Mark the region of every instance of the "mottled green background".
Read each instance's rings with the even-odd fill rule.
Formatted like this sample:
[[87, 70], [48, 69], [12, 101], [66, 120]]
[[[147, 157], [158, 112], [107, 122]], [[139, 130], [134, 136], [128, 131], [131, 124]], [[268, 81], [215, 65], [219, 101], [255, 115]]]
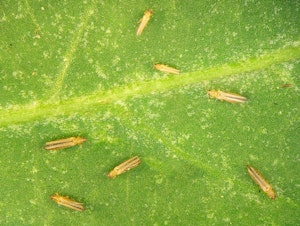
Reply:
[[[43, 1], [20, 0], [16, 1], [1, 1], [0, 6], [0, 152], [0, 225], [237, 225], [300, 225], [300, 185], [299, 168], [300, 124], [299, 106], [300, 66], [300, 1], [287, 1], [145, 1]], [[258, 168], [271, 184], [278, 195], [277, 200], [271, 200], [253, 183], [246, 170], [247, 163]], [[87, 138], [87, 142], [80, 146], [55, 152], [43, 150], [44, 142], [79, 135]], [[117, 164], [135, 155], [141, 156], [142, 165], [112, 181], [105, 174]], [[250, 100], [244, 104], [232, 104], [208, 98], [206, 92], [210, 88], [242, 94]], [[58, 205], [48, 197], [55, 192], [69, 196], [85, 204], [86, 212], [77, 212]], [[148, 8], [153, 10], [153, 16], [140, 38], [136, 36], [138, 22]], [[153, 63], [163, 63], [181, 69], [180, 75], [168, 75], [154, 70]], [[288, 88], [280, 88], [284, 84], [293, 84]]]

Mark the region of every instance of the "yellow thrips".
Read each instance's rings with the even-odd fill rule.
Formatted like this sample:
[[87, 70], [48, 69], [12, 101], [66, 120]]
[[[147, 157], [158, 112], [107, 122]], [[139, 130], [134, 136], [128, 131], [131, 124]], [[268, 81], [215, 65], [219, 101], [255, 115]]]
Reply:
[[143, 33], [142, 32], [146, 26], [151, 17], [153, 12], [151, 11], [153, 10], [149, 10], [145, 11], [144, 15], [141, 20], [137, 31], [136, 35], [139, 36]]
[[293, 87], [293, 84], [283, 84], [279, 87], [282, 88], [289, 88]]
[[70, 197], [61, 196], [57, 193], [54, 194], [49, 197], [57, 203], [57, 204], [62, 205], [66, 207], [70, 208], [74, 210], [81, 211], [85, 210], [82, 203], [77, 202], [69, 198]]
[[259, 186], [267, 195], [269, 197], [272, 199], [275, 199], [276, 196], [274, 191], [271, 186], [263, 177], [258, 170], [248, 165], [247, 167], [248, 171], [248, 172], [250, 176], [256, 184], [260, 185]]
[[48, 142], [46, 144], [44, 148], [47, 150], [57, 150], [74, 146], [78, 144], [81, 144], [87, 140], [85, 138], [77, 137], [69, 137], [71, 138], [62, 139], [54, 141]]
[[232, 103], [243, 103], [247, 101], [247, 98], [242, 96], [238, 94], [230, 93], [217, 90], [209, 90], [208, 93], [209, 96], [213, 98], [220, 99], [218, 100], [223, 100]]
[[135, 156], [117, 166], [107, 174], [107, 177], [112, 178], [114, 178], [119, 175], [129, 170], [138, 166], [141, 162], [140, 158], [137, 156]]
[[175, 74], [179, 74], [181, 72], [177, 69], [173, 68], [166, 65], [160, 64], [154, 64], [154, 67], [158, 70], [163, 72]]

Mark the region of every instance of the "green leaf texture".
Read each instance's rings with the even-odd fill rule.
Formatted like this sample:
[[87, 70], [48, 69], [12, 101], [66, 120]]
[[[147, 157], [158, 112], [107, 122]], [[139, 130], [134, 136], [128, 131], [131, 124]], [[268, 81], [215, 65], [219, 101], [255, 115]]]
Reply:
[[[114, 1], [110, 0], [88, 1], [35, 1], [21, 0], [17, 1], [3, 1], [0, 5], [0, 142], [0, 193], [0, 225], [7, 225], [300, 225], [300, 185], [299, 168], [300, 126], [299, 102], [300, 70], [300, 1], [231, 1], [165, 1]], [[248, 164], [258, 169], [271, 184], [277, 195], [275, 200], [269, 199], [250, 178], [246, 168]], [[58, 151], [47, 151], [43, 148], [46, 142], [72, 136], [82, 136], [88, 140], [82, 145]], [[211, 88], [240, 94], [250, 99], [246, 104], [233, 104], [208, 98], [207, 93]], [[105, 176], [114, 166], [135, 155], [141, 156], [141, 165], [111, 180]], [[58, 205], [49, 198], [55, 191], [85, 204], [86, 212], [77, 212]], [[135, 36], [139, 21], [147, 9], [153, 9], [153, 16], [140, 37]], [[152, 68], [154, 63], [162, 63], [180, 69], [180, 75], [165, 74]]]

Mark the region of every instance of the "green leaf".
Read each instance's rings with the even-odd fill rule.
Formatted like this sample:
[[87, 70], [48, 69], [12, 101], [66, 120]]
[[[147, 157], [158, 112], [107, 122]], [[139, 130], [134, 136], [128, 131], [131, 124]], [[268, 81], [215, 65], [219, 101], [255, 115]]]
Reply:
[[[0, 45], [1, 49], [0, 60], [0, 131], [1, 141], [0, 164], [1, 174], [0, 225], [7, 225], [243, 225], [298, 225], [300, 217], [299, 167], [300, 127], [299, 107], [300, 65], [300, 5], [298, 1], [245, 1], [241, 3], [234, 1], [194, 1], [189, 3], [182, 1], [53, 1], [4, 1], [0, 7]], [[271, 184], [277, 195], [276, 200], [270, 200], [248, 176], [246, 168], [248, 164], [258, 169]], [[46, 142], [72, 136], [81, 136], [87, 138], [87, 142], [79, 146], [57, 151], [47, 151], [43, 148]], [[248, 98], [248, 102], [244, 104], [233, 104], [208, 98], [207, 93], [211, 88], [240, 94]], [[112, 180], [105, 175], [117, 165], [135, 155], [141, 156], [142, 164]], [[50, 195], [57, 192], [83, 203], [87, 211], [77, 212], [58, 205], [50, 199]], [[140, 37], [136, 36], [137, 24], [147, 9], [153, 9], [153, 16]], [[154, 63], [162, 63], [180, 69], [180, 75], [165, 74], [152, 68]]]

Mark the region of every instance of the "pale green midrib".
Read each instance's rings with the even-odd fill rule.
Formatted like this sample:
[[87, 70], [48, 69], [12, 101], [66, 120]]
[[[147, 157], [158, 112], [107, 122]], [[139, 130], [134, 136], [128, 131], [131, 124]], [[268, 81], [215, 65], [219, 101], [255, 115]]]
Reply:
[[40, 118], [44, 118], [62, 115], [66, 115], [83, 112], [93, 105], [105, 105], [114, 103], [116, 101], [122, 100], [133, 97], [137, 97], [143, 95], [150, 95], [153, 93], [164, 92], [168, 90], [194, 84], [206, 80], [211, 80], [217, 78], [250, 72], [264, 69], [274, 64], [295, 60], [300, 58], [300, 42], [293, 46], [288, 47], [257, 57], [233, 63], [210, 68], [194, 72], [177, 75], [171, 75], [167, 78], [133, 83], [125, 86], [121, 86], [104, 92], [95, 92], [92, 94], [85, 96], [71, 98], [65, 101], [61, 101], [44, 103], [38, 103], [26, 105], [19, 105], [12, 107], [14, 108], [0, 110], [1, 119], [0, 124], [1, 126], [31, 121]]

